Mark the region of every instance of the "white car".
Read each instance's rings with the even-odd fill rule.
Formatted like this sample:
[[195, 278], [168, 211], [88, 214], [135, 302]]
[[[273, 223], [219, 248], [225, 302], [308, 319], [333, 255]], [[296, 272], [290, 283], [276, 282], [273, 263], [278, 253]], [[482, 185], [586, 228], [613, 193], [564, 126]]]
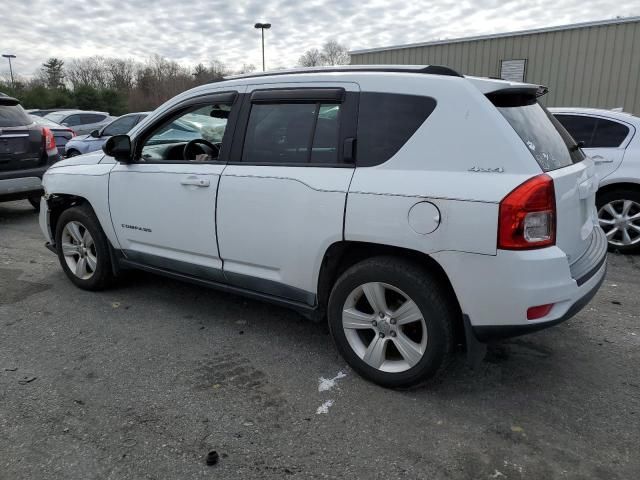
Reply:
[[600, 179], [600, 188], [596, 198], [600, 223], [606, 234], [610, 247], [623, 253], [631, 253], [640, 251], [640, 133], [640, 118], [627, 113], [609, 110], [584, 108], [551, 108], [549, 109], [581, 146], [586, 154], [592, 157], [595, 163], [597, 173]]
[[[327, 320], [337, 347], [348, 363], [364, 377], [387, 387], [408, 386], [436, 376], [450, 362], [457, 344], [465, 344], [470, 358], [482, 353], [484, 341], [533, 331], [564, 321], [582, 308], [596, 292], [605, 276], [607, 241], [596, 219], [594, 165], [535, 99], [546, 90], [538, 86], [462, 76], [443, 66], [356, 67], [253, 74], [198, 87], [169, 100], [127, 134], [110, 137], [103, 150], [59, 162], [46, 173], [40, 223], [47, 241], [71, 281], [83, 289], [98, 290], [110, 284], [123, 268], [137, 268], [289, 306], [316, 320]], [[200, 132], [196, 138], [182, 126], [185, 122]]]

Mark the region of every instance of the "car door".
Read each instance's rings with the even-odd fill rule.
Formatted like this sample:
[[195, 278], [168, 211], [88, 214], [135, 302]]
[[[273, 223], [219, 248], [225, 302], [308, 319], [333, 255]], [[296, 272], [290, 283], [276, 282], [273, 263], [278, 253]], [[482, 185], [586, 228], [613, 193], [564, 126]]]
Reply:
[[[216, 281], [222, 280], [221, 260], [218, 253], [215, 219], [217, 192], [220, 175], [224, 168], [237, 109], [238, 90], [228, 90], [200, 96], [183, 101], [138, 132], [132, 140], [134, 151], [134, 162], [129, 164], [119, 163], [111, 170], [109, 184], [109, 201], [112, 221], [120, 245], [128, 261]], [[205, 140], [216, 148], [192, 145], [185, 156], [184, 147], [193, 140]]]
[[570, 114], [558, 113], [556, 117], [577, 142], [581, 142], [583, 146], [583, 151], [594, 160], [597, 174], [600, 180], [604, 179], [618, 168], [623, 160], [625, 149], [632, 135], [632, 127], [628, 124], [599, 116], [574, 113]]
[[226, 281], [233, 285], [311, 305], [315, 302], [317, 278], [324, 252], [333, 243], [343, 239], [343, 222], [346, 196], [353, 173], [353, 149], [356, 125], [358, 86], [352, 83], [318, 84], [304, 84], [304, 89], [298, 84], [270, 84], [249, 86], [246, 93], [228, 165], [221, 176], [217, 210], [219, 243]]

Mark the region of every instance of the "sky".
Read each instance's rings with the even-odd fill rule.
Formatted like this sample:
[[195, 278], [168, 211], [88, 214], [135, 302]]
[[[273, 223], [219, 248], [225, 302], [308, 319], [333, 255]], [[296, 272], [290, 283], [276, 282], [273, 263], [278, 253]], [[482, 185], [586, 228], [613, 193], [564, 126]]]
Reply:
[[[523, 1], [479, 0], [472, 1], [450, 0], [414, 1], [372, 0], [32, 0], [2, 0], [2, 17], [0, 21], [0, 54], [15, 54], [14, 73], [29, 78], [46, 59], [53, 56], [65, 59], [97, 55], [144, 60], [156, 53], [185, 65], [206, 64], [215, 59], [233, 69], [251, 63], [260, 69], [261, 63], [260, 31], [253, 28], [255, 22], [270, 22], [273, 27], [265, 32], [267, 68], [295, 66], [299, 57], [308, 49], [321, 46], [327, 39], [335, 39], [352, 50], [551, 26], [640, 14], [640, 0], [625, 2], [613, 0], [527, 0]], [[0, 57], [0, 76], [8, 74], [8, 62]]]

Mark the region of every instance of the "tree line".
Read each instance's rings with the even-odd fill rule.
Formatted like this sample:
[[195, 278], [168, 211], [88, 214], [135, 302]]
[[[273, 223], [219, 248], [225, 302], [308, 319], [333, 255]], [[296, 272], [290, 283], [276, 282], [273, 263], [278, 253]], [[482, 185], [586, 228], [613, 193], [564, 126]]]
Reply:
[[[249, 73], [255, 70], [255, 65], [245, 63], [240, 69], [232, 70], [220, 61], [214, 60], [207, 64], [200, 63], [192, 67], [183, 66], [177, 62], [158, 55], [154, 55], [143, 62], [126, 59], [97, 56], [67, 60], [53, 57], [44, 62], [32, 79], [16, 78], [13, 85], [9, 79], [0, 80], [0, 92], [18, 98], [25, 108], [73, 108], [106, 111], [115, 116], [130, 112], [152, 110], [179, 93], [195, 86], [218, 81], [231, 74]], [[324, 44], [321, 50], [312, 48], [299, 58], [298, 65], [303, 66], [333, 65], [350, 63], [347, 48], [333, 39]]]

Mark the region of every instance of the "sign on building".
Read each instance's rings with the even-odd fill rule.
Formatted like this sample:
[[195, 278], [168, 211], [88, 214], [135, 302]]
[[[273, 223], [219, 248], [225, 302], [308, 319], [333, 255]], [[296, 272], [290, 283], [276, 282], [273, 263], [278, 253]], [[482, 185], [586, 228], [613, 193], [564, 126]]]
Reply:
[[504, 80], [520, 82], [524, 82], [525, 76], [526, 59], [512, 59], [510, 60], [502, 60], [501, 65], [500, 78]]

